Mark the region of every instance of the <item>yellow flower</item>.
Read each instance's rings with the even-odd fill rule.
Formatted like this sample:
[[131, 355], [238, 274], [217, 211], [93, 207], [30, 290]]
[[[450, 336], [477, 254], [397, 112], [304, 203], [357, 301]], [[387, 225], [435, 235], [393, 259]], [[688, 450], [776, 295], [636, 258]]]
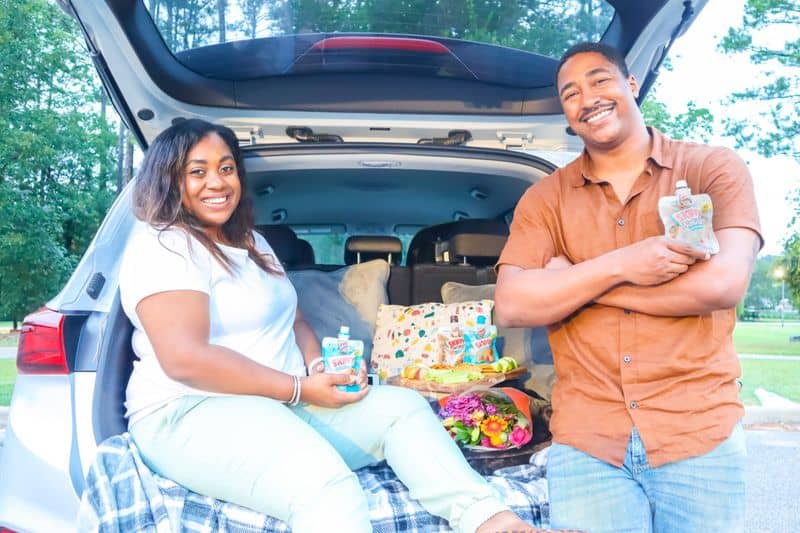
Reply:
[[471, 415], [471, 419], [477, 423], [484, 419], [485, 414], [483, 411], [477, 410], [479, 411], [474, 411]]
[[498, 437], [508, 427], [508, 422], [499, 417], [495, 416], [488, 416], [481, 424], [481, 429], [483, 433], [491, 438], [494, 437]]

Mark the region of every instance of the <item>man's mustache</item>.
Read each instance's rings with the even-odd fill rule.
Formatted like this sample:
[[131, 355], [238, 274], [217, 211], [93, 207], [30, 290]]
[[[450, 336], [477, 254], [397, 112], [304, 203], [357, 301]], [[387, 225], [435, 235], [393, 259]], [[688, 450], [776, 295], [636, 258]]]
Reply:
[[605, 104], [598, 104], [589, 108], [584, 108], [584, 110], [581, 114], [579, 118], [580, 121], [585, 121], [586, 117], [592, 114], [614, 108], [614, 103], [607, 103]]

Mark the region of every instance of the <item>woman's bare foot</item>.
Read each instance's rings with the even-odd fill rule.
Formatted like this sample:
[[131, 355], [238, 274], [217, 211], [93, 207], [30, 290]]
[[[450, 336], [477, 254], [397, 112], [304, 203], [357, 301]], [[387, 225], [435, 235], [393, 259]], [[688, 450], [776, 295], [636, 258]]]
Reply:
[[511, 511], [504, 511], [492, 516], [477, 528], [476, 533], [534, 533], [544, 531], [540, 529], [535, 528], [521, 519], [520, 517]]
[[[503, 511], [491, 517], [478, 527], [476, 533], [546, 533], [552, 531], [534, 527], [521, 519], [520, 517], [511, 511]], [[570, 530], [571, 531], [559, 531], [559, 533], [580, 533], [582, 532]]]

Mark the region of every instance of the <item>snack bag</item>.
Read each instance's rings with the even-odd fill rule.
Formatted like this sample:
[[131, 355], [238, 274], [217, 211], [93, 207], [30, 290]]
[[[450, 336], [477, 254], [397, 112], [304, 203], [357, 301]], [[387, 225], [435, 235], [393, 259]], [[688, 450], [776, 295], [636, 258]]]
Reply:
[[486, 326], [484, 317], [479, 317], [477, 326], [473, 328], [468, 328], [464, 330], [464, 341], [465, 345], [463, 361], [466, 363], [479, 364], [492, 363], [499, 359], [499, 357], [496, 347], [497, 327], [492, 325]]
[[[363, 356], [363, 341], [350, 339], [349, 326], [341, 326], [338, 337], [324, 337], [321, 344], [323, 361], [325, 372], [334, 373], [345, 373], [354, 375], [358, 373], [360, 369]], [[356, 383], [351, 385], [336, 385], [340, 390], [351, 392], [359, 392], [359, 385]]]
[[665, 228], [665, 236], [707, 251], [711, 255], [719, 252], [719, 245], [713, 230], [713, 208], [711, 199], [708, 194], [700, 194], [692, 195], [686, 180], [679, 180], [676, 184], [676, 191], [674, 196], [665, 196], [660, 198], [658, 205], [659, 213]]
[[437, 335], [442, 348], [442, 363], [446, 365], [453, 366], [462, 362], [464, 357], [465, 341], [462, 329], [458, 323], [458, 315], [452, 315], [450, 318], [450, 326], [438, 328]]

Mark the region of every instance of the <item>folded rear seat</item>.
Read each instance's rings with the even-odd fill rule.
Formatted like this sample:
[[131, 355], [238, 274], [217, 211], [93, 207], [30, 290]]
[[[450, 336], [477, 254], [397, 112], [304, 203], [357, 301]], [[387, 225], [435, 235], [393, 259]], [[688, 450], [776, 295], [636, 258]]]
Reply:
[[441, 286], [446, 282], [450, 281], [473, 285], [487, 284], [496, 282], [496, 274], [493, 268], [508, 237], [508, 226], [500, 221], [471, 219], [432, 226], [421, 231], [412, 239], [409, 249], [407, 262], [411, 270], [411, 303], [441, 302]]
[[387, 286], [389, 302], [396, 305], [410, 305], [410, 272], [408, 268], [400, 265], [402, 257], [402, 243], [399, 238], [391, 236], [350, 236], [345, 243], [345, 263], [349, 265], [375, 259], [386, 259], [390, 265], [390, 274]]

